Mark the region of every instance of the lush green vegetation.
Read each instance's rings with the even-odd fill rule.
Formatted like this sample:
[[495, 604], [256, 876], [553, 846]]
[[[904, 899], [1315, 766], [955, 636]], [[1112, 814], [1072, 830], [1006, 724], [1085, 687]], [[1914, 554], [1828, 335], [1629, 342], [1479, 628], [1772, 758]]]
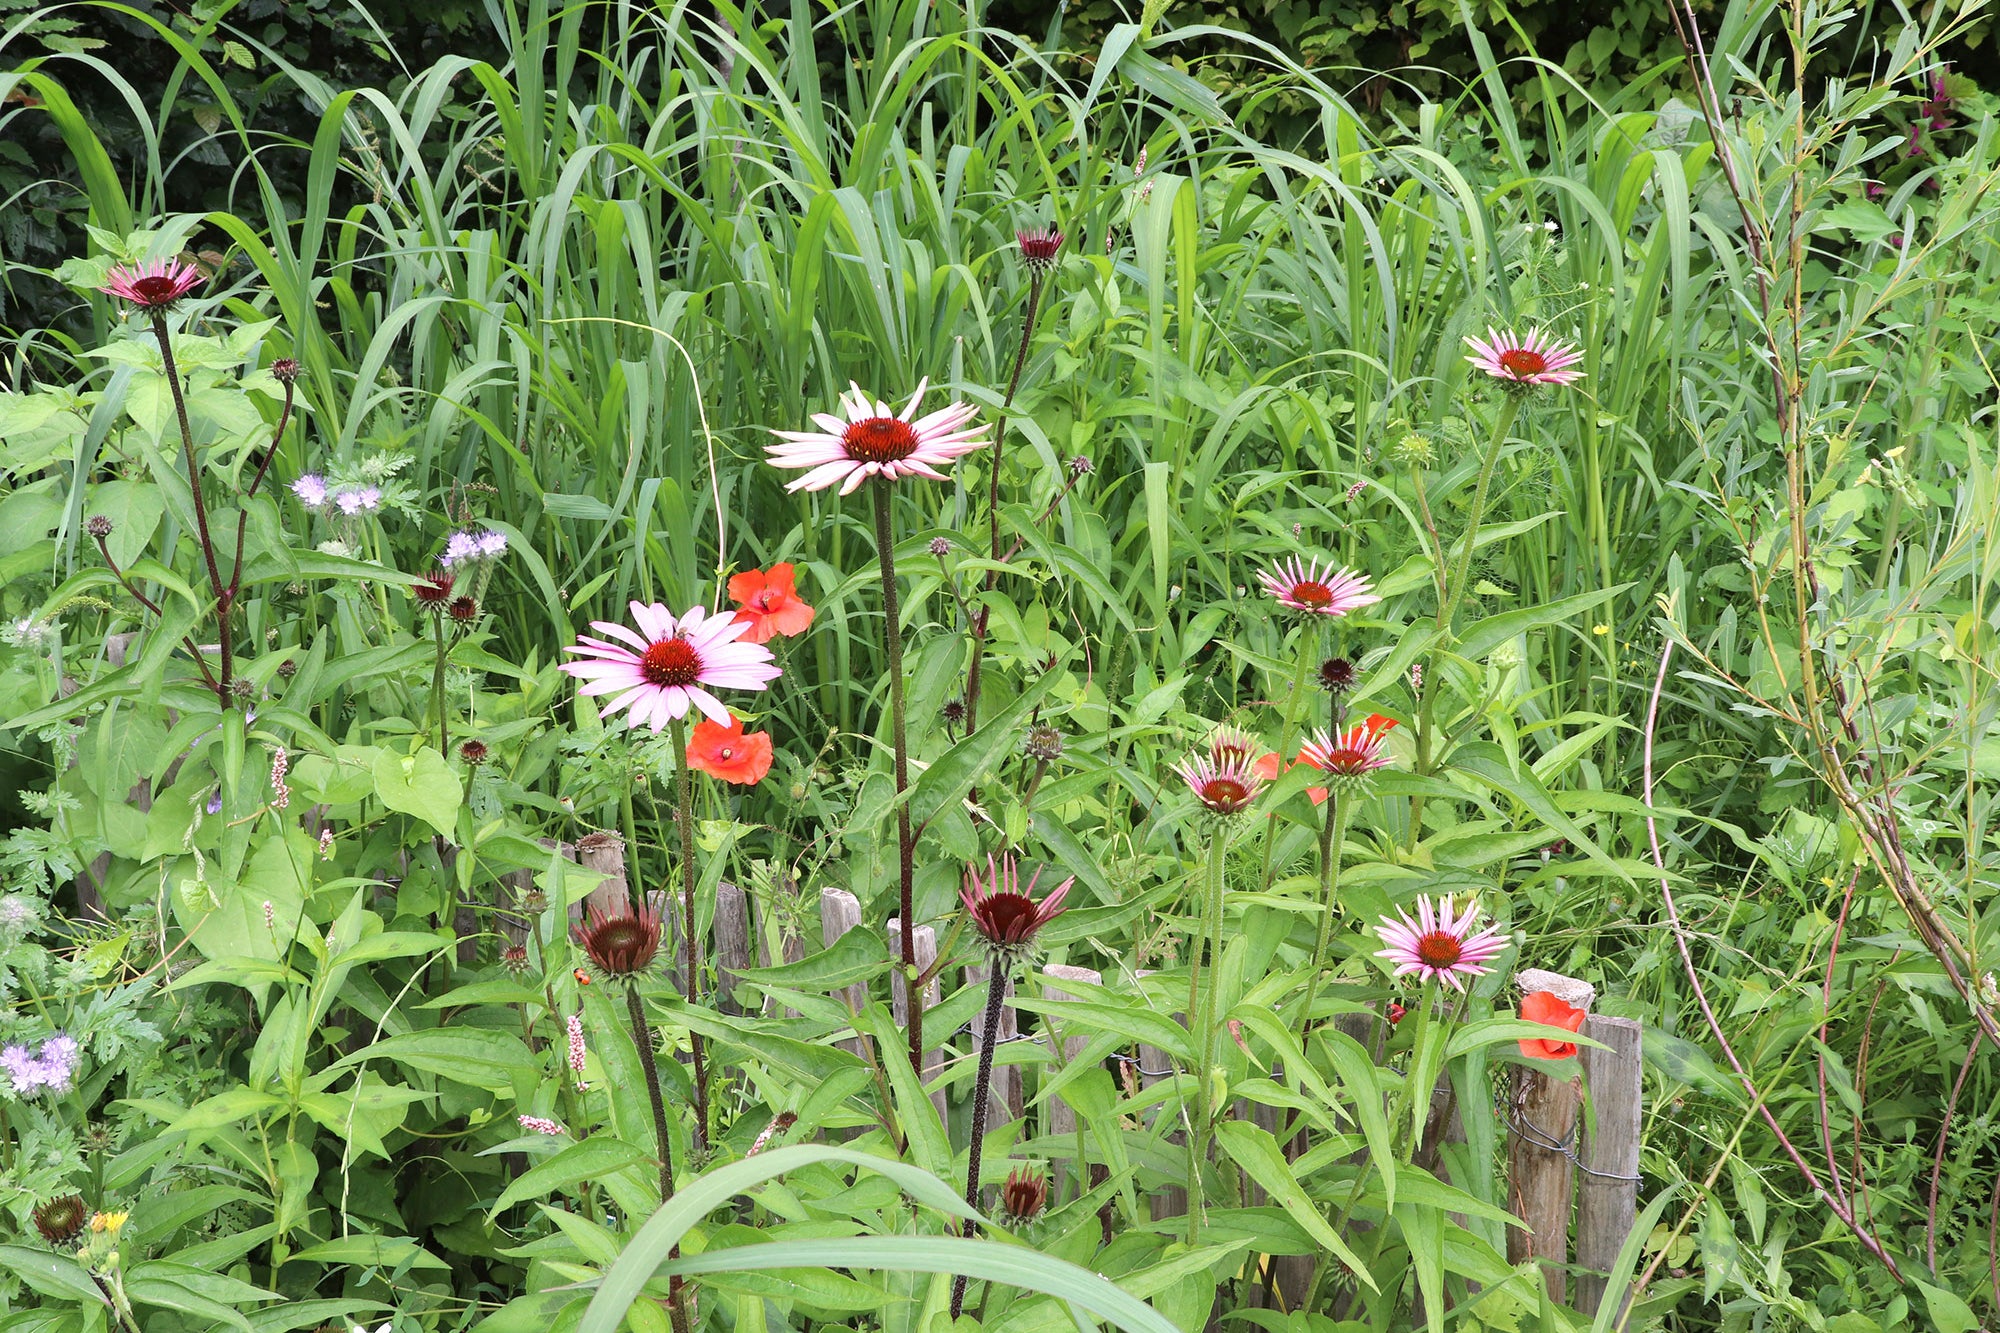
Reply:
[[[1888, 17], [1766, 1], [1680, 15], [1696, 48], [1611, 86], [1557, 62], [1497, 55], [1483, 18], [1456, 29], [1470, 65], [1407, 81], [1387, 114], [1276, 43], [1162, 16], [1092, 31], [1092, 49], [921, 3], [690, 7], [493, 5], [493, 31], [400, 79], [330, 78], [220, 18], [196, 36], [125, 10], [176, 74], [152, 102], [103, 53], [4, 49], [0, 125], [61, 139], [91, 230], [59, 264], [13, 247], [5, 282], [29, 297], [0, 372], [0, 685], [10, 821], [0, 865], [0, 1330], [612, 1329], [926, 1326], [964, 1316], [1011, 1328], [1639, 1328], [1974, 1329], [2000, 1321], [2000, 912], [1992, 806], [2000, 774], [1993, 322], [2000, 305], [1993, 100], [1947, 61], [1981, 16]], [[1601, 1309], [1570, 1309], [1508, 1255], [1510, 1086], [1578, 1064], [1530, 1058], [1513, 973], [1533, 966], [1592, 983], [1596, 1012], [1644, 1025], [1640, 1212]], [[769, 747], [605, 716], [559, 667], [598, 621], [661, 637], [633, 603], [733, 612], [782, 563], [814, 616], [775, 626], [770, 687], [715, 692]], [[859, 385], [898, 411], [928, 381], [923, 412], [969, 404], [985, 447], [842, 497], [766, 453]], [[1232, 727], [1258, 757], [1379, 716], [1388, 765], [1348, 779], [1271, 760], [1244, 813], [1210, 816], [1178, 771]], [[1465, 991], [1390, 973], [1380, 921], [1473, 893], [1505, 946]], [[982, 1126], [983, 963], [1013, 976], [1020, 1106]], [[1581, 380], [1527, 390], [1467, 363], [1489, 330], [1540, 331], [1580, 350]], [[1074, 879], [1028, 949], [987, 947], [1006, 915], [958, 896], [1012, 854], [1039, 902]], [[1296, 557], [1363, 573], [1380, 600], [1294, 615], [1259, 578]], [[630, 890], [666, 921], [569, 929], [620, 840]], [[935, 932], [938, 993], [909, 1021], [893, 918]], [[762, 966], [720, 974], [728, 885], [748, 894]], [[131, 284], [142, 263], [192, 260], [186, 292]], [[853, 893], [861, 927], [833, 940], [825, 890]], [[120, 90], [123, 119], [78, 110], [83, 83]], [[296, 135], [240, 95], [252, 67], [260, 106], [312, 110]], [[69, 207], [38, 185], [0, 210]]]

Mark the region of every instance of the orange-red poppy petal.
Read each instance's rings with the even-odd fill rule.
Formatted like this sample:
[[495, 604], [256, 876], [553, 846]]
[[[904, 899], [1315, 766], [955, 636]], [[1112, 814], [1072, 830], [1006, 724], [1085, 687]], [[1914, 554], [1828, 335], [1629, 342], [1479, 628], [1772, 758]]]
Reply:
[[[1530, 992], [1523, 997], [1520, 1014], [1523, 1020], [1559, 1028], [1573, 1033], [1579, 1030], [1586, 1015], [1584, 1010], [1572, 1006], [1550, 992]], [[1574, 1056], [1578, 1049], [1576, 1043], [1547, 1038], [1526, 1038], [1519, 1041], [1520, 1052], [1529, 1059], [1562, 1060]]]
[[773, 745], [767, 733], [744, 733], [741, 720], [732, 716], [730, 726], [725, 728], [705, 718], [696, 724], [687, 744], [686, 757], [690, 766], [720, 780], [739, 785], [754, 785], [768, 773], [773, 761]]

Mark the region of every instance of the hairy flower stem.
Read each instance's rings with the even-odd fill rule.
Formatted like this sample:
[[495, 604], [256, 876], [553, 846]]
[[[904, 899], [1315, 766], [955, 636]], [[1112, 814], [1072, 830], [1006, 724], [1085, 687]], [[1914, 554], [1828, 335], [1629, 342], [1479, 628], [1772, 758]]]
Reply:
[[288, 379], [282, 383], [284, 396], [280, 416], [269, 446], [266, 450], [250, 485], [243, 495], [243, 503], [238, 510], [238, 524], [229, 590], [232, 605], [241, 589], [243, 565], [243, 553], [247, 530], [248, 502], [258, 494], [287, 428], [294, 409], [294, 384]]
[[[982, 1149], [987, 1117], [995, 1050], [1008, 972], [1003, 960], [996, 955], [989, 962], [989, 990], [981, 1032], [980, 1052], [972, 1106], [965, 1200], [968, 1206], [976, 1211], [979, 1204]], [[950, 1308], [951, 1318], [955, 1320], [962, 1314], [968, 1278], [962, 1273], [954, 1277]]]
[[[1190, 1142], [1189, 1217], [1189, 1246], [1198, 1243], [1198, 1219], [1201, 1212], [1199, 1166], [1206, 1160], [1214, 1110], [1211, 1100], [1212, 1071], [1216, 1061], [1216, 1011], [1219, 986], [1228, 825], [1218, 823], [1210, 840], [1207, 882], [1204, 898], [1201, 941], [1190, 949], [1190, 994], [1187, 1013], [1196, 1023], [1190, 1034], [1193, 1046], [1201, 1055], [1195, 1071], [1197, 1110]], [[1203, 941], [1208, 951], [1208, 986], [1201, 986]]]
[[[662, 1205], [674, 1198], [672, 1154], [669, 1125], [659, 1078], [652, 1036], [635, 982], [627, 980], [626, 987], [628, 1013], [646, 1084], [652, 1110], [660, 1163], [660, 1192]], [[690, 1333], [690, 1323], [686, 1315], [681, 1278], [671, 1278], [668, 1304], [671, 1322], [676, 1333]], [[670, 1258], [679, 1256], [679, 1245], [670, 1250]]]
[[444, 633], [442, 616], [433, 612], [431, 616], [434, 633], [434, 665], [432, 687], [432, 702], [437, 716], [439, 753], [442, 758], [449, 759], [448, 725], [446, 718], [447, 704], [445, 688], [447, 649]]
[[[684, 999], [691, 1008], [700, 1001], [701, 977], [696, 948], [696, 895], [698, 878], [694, 853], [692, 773], [686, 755], [687, 749], [685, 719], [675, 719], [672, 724], [673, 745], [677, 763], [677, 815], [682, 869], [684, 960]], [[694, 1079], [695, 1152], [705, 1153], [708, 1140], [708, 1094], [704, 1046], [700, 1034], [689, 1027]]]
[[192, 505], [196, 519], [197, 532], [211, 586], [217, 602], [219, 668], [216, 689], [221, 708], [228, 709], [235, 705], [230, 690], [233, 671], [232, 621], [234, 590], [222, 579], [209, 522], [200, 467], [166, 318], [163, 311], [154, 311], [151, 326], [162, 353], [164, 375], [175, 406], [177, 421], [182, 441]]
[[[1000, 481], [1007, 417], [1023, 374], [1038, 316], [1044, 278], [1040, 271], [1031, 269], [1029, 294], [1014, 362], [993, 441], [989, 483], [989, 508], [991, 531], [991, 557], [996, 562], [1002, 562], [1001, 541]], [[971, 627], [971, 652], [965, 696], [966, 709], [965, 730], [968, 737], [976, 731], [984, 642], [988, 626], [989, 608], [982, 606]], [[988, 569], [984, 588], [989, 592], [997, 585], [998, 569]]]
[[894, 783], [897, 800], [901, 966], [905, 975], [906, 992], [910, 997], [908, 1031], [910, 1065], [921, 1079], [923, 1067], [923, 1020], [922, 991], [916, 980], [913, 894], [915, 842], [905, 795], [908, 784], [905, 686], [893, 544], [892, 483], [878, 478], [872, 485], [876, 539], [885, 613], [884, 633], [891, 698]]
[[[1293, 678], [1283, 706], [1278, 755], [1280, 776], [1294, 758], [1293, 747], [1297, 739], [1299, 723], [1299, 702], [1318, 657], [1319, 635], [1315, 617], [1302, 625], [1297, 650], [1297, 661]], [[1276, 820], [1267, 820], [1260, 862], [1260, 891], [1269, 892], [1274, 848], [1279, 829]]]
[[[1483, 459], [1458, 556], [1439, 601], [1436, 624], [1441, 639], [1449, 629], [1453, 615], [1464, 596], [1492, 475], [1520, 407], [1521, 393], [1504, 392], [1496, 412], [1493, 432]], [[1438, 756], [1433, 754], [1433, 715], [1437, 689], [1424, 690], [1418, 702], [1419, 718], [1414, 737], [1417, 750], [1415, 769], [1419, 776], [1428, 777]], [[1410, 846], [1415, 848], [1421, 840], [1423, 797], [1420, 793], [1411, 795]]]
[[1327, 810], [1320, 843], [1322, 916], [1310, 965], [1304, 1004], [1300, 1020], [1300, 1041], [1302, 1049], [1311, 1023], [1312, 1009], [1320, 983], [1330, 941], [1332, 923], [1335, 916], [1343, 847], [1349, 814], [1349, 797], [1337, 792], [1329, 793]]

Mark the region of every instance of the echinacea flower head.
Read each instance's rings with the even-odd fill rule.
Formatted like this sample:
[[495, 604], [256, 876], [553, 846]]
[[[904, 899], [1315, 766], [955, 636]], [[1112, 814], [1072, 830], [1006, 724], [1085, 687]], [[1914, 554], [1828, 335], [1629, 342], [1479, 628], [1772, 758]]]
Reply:
[[1212, 734], [1208, 743], [1209, 760], [1217, 766], [1240, 765], [1248, 762], [1257, 755], [1259, 747], [1255, 739], [1240, 729], [1226, 725], [1220, 727]]
[[1324, 660], [1318, 668], [1317, 676], [1320, 686], [1330, 693], [1337, 695], [1352, 690], [1358, 681], [1358, 669], [1352, 660], [1338, 655]]
[[1478, 932], [1473, 929], [1480, 914], [1476, 897], [1468, 901], [1462, 913], [1454, 914], [1453, 897], [1447, 896], [1434, 907], [1429, 896], [1419, 895], [1415, 920], [1399, 909], [1397, 918], [1382, 917], [1375, 932], [1386, 947], [1374, 955], [1392, 961], [1396, 977], [1415, 973], [1423, 983], [1437, 977], [1457, 990], [1464, 991], [1463, 977], [1484, 975], [1492, 969], [1484, 966], [1507, 947], [1510, 939], [1491, 924]]
[[810, 470], [786, 485], [787, 491], [824, 489], [839, 482], [841, 495], [850, 494], [872, 476], [892, 480], [912, 475], [944, 480], [939, 468], [986, 445], [983, 425], [972, 424], [978, 408], [970, 403], [954, 403], [920, 418], [914, 414], [929, 384], [925, 380], [900, 414], [853, 383], [840, 403], [846, 418], [824, 412], [811, 418], [820, 430], [813, 432], [773, 431], [782, 442], [766, 446], [769, 463], [781, 468]]
[[203, 279], [200, 269], [175, 259], [159, 259], [140, 264], [120, 264], [113, 267], [100, 291], [129, 302], [140, 309], [150, 312], [167, 310], [201, 284]]
[[1033, 896], [1040, 872], [1039, 867], [1025, 888], [1019, 885], [1017, 859], [1010, 852], [999, 862], [989, 855], [987, 876], [982, 880], [975, 866], [967, 866], [961, 899], [977, 935], [996, 959], [1005, 964], [1031, 951], [1038, 932], [1063, 912], [1067, 893], [1075, 881], [1073, 876], [1066, 879], [1038, 903]]
[[767, 775], [773, 763], [773, 743], [768, 733], [744, 733], [742, 720], [732, 717], [726, 727], [705, 718], [697, 722], [688, 739], [686, 757], [689, 766], [719, 780], [736, 785], [754, 785]]
[[1526, 389], [1541, 385], [1567, 385], [1583, 377], [1583, 371], [1572, 369], [1584, 358], [1575, 345], [1547, 336], [1542, 330], [1530, 330], [1524, 338], [1511, 330], [1499, 331], [1489, 327], [1488, 339], [1484, 341], [1470, 337], [1464, 339], [1474, 354], [1466, 358], [1475, 368], [1502, 382], [1508, 389]]
[[1368, 577], [1347, 569], [1336, 569], [1330, 563], [1323, 572], [1318, 561], [1304, 562], [1294, 558], [1258, 575], [1265, 589], [1281, 606], [1308, 615], [1343, 616], [1356, 609], [1379, 602], [1381, 598], [1372, 592]]
[[728, 584], [728, 595], [739, 607], [735, 618], [749, 626], [742, 641], [754, 644], [766, 643], [773, 637], [794, 635], [804, 632], [812, 623], [816, 611], [797, 595], [794, 566], [784, 561], [762, 571], [748, 571], [732, 576]]
[[1213, 748], [1208, 755], [1193, 756], [1176, 765], [1174, 770], [1185, 782], [1206, 811], [1216, 816], [1232, 816], [1248, 808], [1263, 785], [1264, 780], [1254, 769], [1248, 756], [1225, 756], [1219, 759]]
[[328, 497], [328, 490], [324, 478], [318, 474], [308, 473], [298, 477], [290, 484], [290, 488], [305, 508], [310, 511], [317, 511], [326, 505]]
[[767, 647], [740, 641], [750, 627], [732, 616], [710, 614], [699, 604], [677, 618], [664, 604], [634, 602], [629, 605], [638, 630], [604, 622], [592, 622], [592, 627], [617, 642], [586, 637], [565, 650], [585, 660], [561, 664], [561, 670], [586, 682], [578, 691], [583, 696], [613, 695], [600, 717], [628, 708], [631, 725], [649, 724], [655, 733], [695, 708], [719, 726], [728, 726], [733, 718], [709, 688], [762, 690], [781, 673]]
[[[1562, 1029], [1572, 1033], [1578, 1033], [1587, 1013], [1548, 991], [1530, 991], [1524, 995], [1519, 1013], [1523, 1020]], [[1564, 1060], [1578, 1053], [1577, 1043], [1548, 1038], [1527, 1038], [1519, 1040], [1520, 1051], [1524, 1057], [1545, 1060]]]
[[1065, 237], [1061, 231], [1050, 226], [1036, 229], [1016, 232], [1016, 237], [1023, 261], [1035, 273], [1045, 273], [1056, 267]]
[[659, 948], [662, 922], [657, 911], [645, 909], [635, 914], [628, 910], [611, 915], [600, 909], [592, 909], [587, 920], [572, 927], [571, 935], [598, 973], [606, 978], [619, 979], [636, 976], [651, 967]]
[[455, 578], [451, 571], [442, 569], [425, 575], [410, 588], [410, 594], [423, 609], [435, 612], [442, 610], [451, 599]]
[[459, 758], [469, 766], [475, 767], [485, 764], [490, 759], [490, 750], [486, 743], [475, 738], [463, 741], [458, 748]]
[[1342, 786], [1358, 783], [1376, 770], [1389, 765], [1391, 760], [1385, 752], [1384, 737], [1398, 723], [1379, 714], [1372, 714], [1362, 723], [1332, 732], [1320, 731], [1302, 747], [1301, 757], [1303, 761], [1326, 772]]
[[32, 1220], [36, 1229], [49, 1245], [61, 1247], [73, 1244], [85, 1229], [88, 1213], [81, 1195], [73, 1194], [51, 1198], [36, 1205], [32, 1211]]
[[1048, 1192], [1046, 1174], [1033, 1168], [1015, 1168], [1009, 1172], [1001, 1191], [1001, 1211], [1008, 1221], [1019, 1223], [1031, 1221], [1038, 1216], [1046, 1205]]

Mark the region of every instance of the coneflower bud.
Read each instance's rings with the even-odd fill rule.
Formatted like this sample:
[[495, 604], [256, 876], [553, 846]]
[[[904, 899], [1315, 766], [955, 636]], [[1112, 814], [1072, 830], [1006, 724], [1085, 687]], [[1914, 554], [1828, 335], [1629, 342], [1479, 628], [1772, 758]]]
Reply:
[[961, 699], [952, 699], [947, 701], [941, 706], [940, 715], [945, 724], [956, 726], [963, 722], [967, 714], [966, 704]]
[[461, 595], [452, 599], [447, 608], [447, 613], [453, 621], [462, 624], [472, 623], [479, 616], [479, 607], [477, 601], [469, 595]]
[[70, 1194], [43, 1201], [32, 1209], [32, 1221], [38, 1232], [52, 1246], [62, 1247], [73, 1243], [82, 1232], [87, 1221], [87, 1211], [80, 1195]]
[[952, 549], [950, 541], [944, 537], [940, 536], [932, 539], [927, 547], [934, 557], [942, 558], [948, 555]]
[[975, 932], [999, 965], [1033, 951], [1038, 931], [1061, 914], [1074, 877], [1067, 878], [1038, 903], [1032, 897], [1041, 872], [1039, 867], [1024, 890], [1019, 884], [1017, 860], [1010, 852], [1000, 864], [988, 857], [988, 875], [983, 881], [973, 866], [967, 866], [961, 898]]
[[439, 570], [426, 575], [410, 589], [411, 595], [423, 609], [435, 612], [441, 610], [451, 599], [455, 576], [448, 571]]
[[300, 365], [296, 359], [287, 357], [275, 360], [269, 368], [271, 374], [280, 384], [289, 385], [296, 381], [300, 373]]
[[92, 537], [98, 539], [108, 538], [114, 529], [113, 521], [102, 515], [93, 515], [86, 521], [86, 531]]
[[1071, 458], [1068, 466], [1072, 475], [1079, 478], [1091, 474], [1094, 470], [1094, 463], [1087, 457], [1078, 455]]
[[1324, 660], [1318, 670], [1318, 679], [1321, 687], [1331, 693], [1338, 694], [1351, 690], [1357, 682], [1358, 673], [1353, 661], [1335, 655]]
[[489, 748], [484, 742], [476, 739], [468, 739], [459, 745], [459, 756], [464, 763], [474, 767], [485, 764], [490, 756]]
[[1062, 232], [1051, 227], [1017, 232], [1017, 240], [1024, 263], [1035, 273], [1046, 273], [1055, 267], [1065, 238]]
[[1009, 1172], [1001, 1192], [1001, 1210], [1008, 1220], [1017, 1224], [1031, 1221], [1041, 1213], [1047, 1202], [1047, 1177], [1041, 1172], [1023, 1168], [1017, 1168]]
[[282, 679], [289, 680], [295, 677], [299, 669], [297, 662], [293, 659], [288, 658], [279, 664], [276, 670], [278, 676]]
[[593, 909], [587, 923], [572, 927], [572, 938], [583, 950], [597, 971], [607, 978], [628, 978], [643, 972], [651, 965], [658, 951], [661, 933], [660, 915], [649, 908], [635, 914], [628, 912], [612, 915]]
[[516, 977], [525, 975], [530, 969], [529, 955], [525, 946], [520, 944], [510, 944], [503, 949], [501, 956], [501, 963], [508, 972]]

